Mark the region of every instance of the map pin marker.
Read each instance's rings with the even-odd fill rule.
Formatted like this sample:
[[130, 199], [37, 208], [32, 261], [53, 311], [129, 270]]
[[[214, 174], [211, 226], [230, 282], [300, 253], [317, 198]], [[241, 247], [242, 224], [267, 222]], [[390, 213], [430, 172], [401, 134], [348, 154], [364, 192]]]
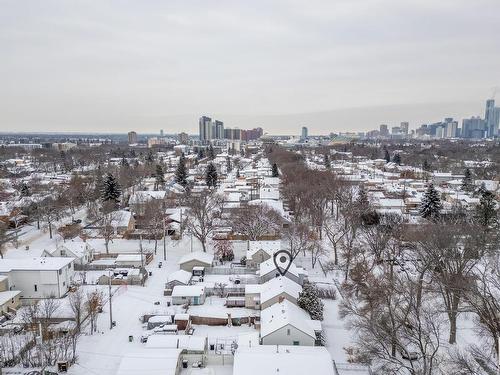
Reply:
[[292, 263], [292, 255], [289, 251], [285, 250], [281, 250], [274, 253], [273, 258], [274, 263], [277, 269], [281, 276], [283, 276], [286, 274]]

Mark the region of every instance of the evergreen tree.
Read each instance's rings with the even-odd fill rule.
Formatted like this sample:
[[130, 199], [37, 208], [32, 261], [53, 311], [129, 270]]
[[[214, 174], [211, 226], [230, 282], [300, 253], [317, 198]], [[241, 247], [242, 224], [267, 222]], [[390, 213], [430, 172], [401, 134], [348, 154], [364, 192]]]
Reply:
[[214, 160], [215, 158], [215, 151], [211, 143], [208, 150], [208, 156], [210, 160]]
[[477, 196], [482, 197], [482, 196], [487, 190], [484, 182], [482, 183], [481, 183], [480, 187], [475, 191], [474, 195]]
[[398, 165], [402, 164], [401, 163], [401, 157], [399, 153], [395, 153], [394, 157], [393, 158], [393, 162]]
[[327, 153], [326, 155], [325, 153], [324, 158], [324, 162], [325, 168], [329, 169], [331, 168], [331, 164], [330, 159]]
[[299, 293], [299, 297], [297, 301], [298, 306], [307, 311], [310, 315], [313, 320], [323, 320], [323, 311], [324, 305], [319, 296], [318, 289], [313, 283], [305, 282], [303, 286], [303, 290]]
[[426, 160], [425, 159], [422, 165], [422, 169], [425, 171], [429, 172], [431, 169], [431, 167], [428, 161]]
[[240, 178], [240, 174], [239, 167], [236, 172], [236, 178]]
[[150, 150], [147, 155], [145, 159], [145, 160], [147, 164], [152, 164], [154, 161], [154, 157], [152, 151]]
[[441, 201], [439, 195], [437, 191], [431, 182], [428, 186], [426, 191], [422, 199], [419, 212], [421, 217], [435, 221], [439, 218], [442, 207]]
[[217, 185], [217, 181], [218, 177], [216, 168], [213, 163], [209, 163], [207, 167], [206, 174], [206, 183], [208, 187], [214, 187]]
[[129, 167], [129, 163], [127, 159], [124, 157], [122, 157], [121, 164], [122, 167]]
[[487, 229], [492, 227], [497, 224], [498, 214], [494, 194], [489, 191], [485, 189], [481, 196], [479, 205], [476, 207], [476, 211], [475, 216], [476, 220], [479, 224]]
[[162, 166], [159, 164], [156, 165], [155, 178], [155, 190], [158, 190], [159, 188], [164, 186], [165, 182], [164, 176], [164, 172]]
[[186, 187], [188, 183], [187, 180], [187, 171], [185, 163], [185, 159], [184, 154], [181, 154], [177, 168], [175, 174], [175, 180], [176, 182], [184, 187]]
[[471, 174], [471, 172], [469, 168], [466, 168], [464, 172], [464, 176], [462, 180], [462, 190], [468, 192], [472, 191], [474, 187], [473, 184]]
[[279, 177], [279, 172], [278, 167], [276, 163], [273, 163], [272, 168], [272, 177]]
[[31, 192], [29, 186], [25, 183], [23, 182], [20, 188], [20, 193], [21, 197], [26, 197], [31, 195]]
[[389, 163], [390, 161], [391, 160], [389, 150], [388, 152], [387, 148], [384, 148], [384, 158], [386, 161], [386, 163]]
[[121, 190], [117, 180], [115, 178], [111, 173], [107, 173], [103, 180], [102, 184], [101, 193], [101, 199], [104, 204], [113, 204], [115, 207], [119, 200], [121, 194]]

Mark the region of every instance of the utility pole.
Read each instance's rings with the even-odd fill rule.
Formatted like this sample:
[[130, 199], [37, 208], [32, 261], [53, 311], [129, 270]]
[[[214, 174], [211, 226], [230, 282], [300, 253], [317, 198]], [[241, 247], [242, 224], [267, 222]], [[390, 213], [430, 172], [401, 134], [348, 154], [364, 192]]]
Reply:
[[165, 217], [163, 217], [163, 260], [166, 261], [166, 237], [167, 233], [166, 228]]
[[113, 327], [112, 308], [112, 299], [111, 280], [111, 269], [108, 269], [108, 278], [109, 284], [108, 282], [109, 290], [109, 300], [110, 318], [110, 331]]
[[142, 235], [140, 235], [140, 247], [141, 263], [141, 268], [144, 268], [143, 250], [142, 241]]

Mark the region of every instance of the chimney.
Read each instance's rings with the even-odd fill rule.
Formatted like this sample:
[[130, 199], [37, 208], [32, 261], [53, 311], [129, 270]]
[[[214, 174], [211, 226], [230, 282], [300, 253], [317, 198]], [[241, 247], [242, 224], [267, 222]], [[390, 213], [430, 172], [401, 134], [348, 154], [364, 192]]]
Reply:
[[282, 303], [284, 300], [285, 299], [284, 296], [279, 296], [279, 303]]

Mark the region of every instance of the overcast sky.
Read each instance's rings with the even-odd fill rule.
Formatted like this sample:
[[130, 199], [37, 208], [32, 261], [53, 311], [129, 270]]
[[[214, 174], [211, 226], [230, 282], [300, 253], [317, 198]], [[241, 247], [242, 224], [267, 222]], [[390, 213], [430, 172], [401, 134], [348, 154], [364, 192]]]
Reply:
[[500, 84], [500, 0], [314, 0], [292, 1], [252, 0], [240, 1], [80, 0], [0, 0], [0, 131], [43, 131], [158, 132], [197, 131], [197, 119], [201, 114], [216, 115], [229, 126], [263, 126], [268, 133], [298, 133], [300, 125], [308, 125], [311, 133], [370, 129], [382, 122], [392, 124], [409, 119], [412, 127], [447, 116], [484, 115], [484, 102]]

